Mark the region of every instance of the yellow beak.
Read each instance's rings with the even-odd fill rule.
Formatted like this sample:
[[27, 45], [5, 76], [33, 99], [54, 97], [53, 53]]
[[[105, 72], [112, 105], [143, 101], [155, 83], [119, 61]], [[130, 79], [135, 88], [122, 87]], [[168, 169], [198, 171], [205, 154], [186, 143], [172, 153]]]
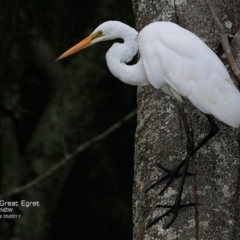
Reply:
[[90, 46], [93, 39], [97, 37], [98, 33], [94, 33], [92, 34], [77, 44], [75, 45], [71, 48], [65, 52], [54, 61], [57, 61], [64, 58], [69, 56], [81, 50]]

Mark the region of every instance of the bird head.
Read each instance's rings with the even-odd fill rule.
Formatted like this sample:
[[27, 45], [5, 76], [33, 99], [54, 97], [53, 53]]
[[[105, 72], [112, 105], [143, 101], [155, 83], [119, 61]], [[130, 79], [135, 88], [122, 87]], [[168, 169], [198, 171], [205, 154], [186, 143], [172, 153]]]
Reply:
[[104, 36], [102, 31], [100, 29], [99, 31], [95, 31], [86, 38], [81, 41], [69, 49], [56, 59], [56, 61], [57, 61], [64, 58], [69, 56], [77, 52], [94, 44], [100, 41], [103, 41], [103, 36]]
[[109, 21], [107, 22], [106, 22], [97, 27], [89, 36], [81, 41], [65, 52], [59, 57], [55, 60], [57, 61], [64, 58], [69, 56], [77, 52], [94, 44], [98, 42], [110, 40], [116, 38], [118, 35], [116, 29], [117, 31], [117, 25], [120, 23], [116, 21]]
[[134, 39], [137, 39], [138, 32], [134, 29], [125, 24], [118, 21], [107, 21], [98, 26], [89, 36], [62, 54], [56, 61], [69, 56], [77, 52], [94, 44], [98, 42], [116, 39], [116, 38], [120, 38], [124, 39], [130, 37]]

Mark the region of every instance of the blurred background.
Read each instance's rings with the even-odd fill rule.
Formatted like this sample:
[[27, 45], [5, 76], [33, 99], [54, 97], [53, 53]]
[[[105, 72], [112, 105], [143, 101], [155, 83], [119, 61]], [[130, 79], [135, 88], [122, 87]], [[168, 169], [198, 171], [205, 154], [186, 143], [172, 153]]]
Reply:
[[[119, 20], [133, 27], [134, 23], [131, 0], [91, 0], [15, 1], [11, 0], [7, 1], [0, 0], [0, 124], [0, 196], [36, 178], [73, 151], [76, 147], [102, 132], [136, 108], [136, 88], [122, 83], [111, 75], [106, 65], [105, 54], [113, 42], [99, 43], [57, 63], [53, 61], [66, 50], [87, 36], [101, 23], [108, 20]], [[21, 219], [0, 219], [0, 240], [77, 239], [132, 239], [132, 222], [131, 203], [133, 179], [134, 136], [136, 124], [136, 117], [123, 125], [116, 131], [101, 141], [93, 144], [67, 164], [34, 186], [16, 194], [4, 197], [4, 201], [40, 201], [40, 207], [14, 207], [14, 213], [21, 215]]]

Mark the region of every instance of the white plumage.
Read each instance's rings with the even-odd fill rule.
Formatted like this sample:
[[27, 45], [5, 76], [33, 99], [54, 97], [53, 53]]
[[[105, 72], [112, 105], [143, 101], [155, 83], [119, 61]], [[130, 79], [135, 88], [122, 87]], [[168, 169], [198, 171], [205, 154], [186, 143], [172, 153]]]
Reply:
[[[163, 92], [170, 95], [180, 101], [183, 97], [189, 99], [193, 105], [203, 112], [214, 116], [223, 122], [233, 127], [240, 127], [240, 93], [234, 85], [224, 65], [212, 50], [199, 38], [194, 34], [187, 30], [171, 22], [158, 22], [152, 23], [142, 29], [138, 37], [138, 32], [134, 29], [118, 21], [109, 21], [100, 25], [90, 36], [79, 43], [60, 56], [58, 60], [84, 48], [92, 45], [98, 42], [119, 38], [123, 39], [125, 43], [114, 43], [107, 53], [106, 58], [108, 67], [113, 74], [122, 81], [128, 84], [144, 86], [150, 84], [158, 89], [160, 88]], [[137, 64], [130, 66], [126, 64], [135, 56], [138, 50], [140, 53], [140, 58]]]

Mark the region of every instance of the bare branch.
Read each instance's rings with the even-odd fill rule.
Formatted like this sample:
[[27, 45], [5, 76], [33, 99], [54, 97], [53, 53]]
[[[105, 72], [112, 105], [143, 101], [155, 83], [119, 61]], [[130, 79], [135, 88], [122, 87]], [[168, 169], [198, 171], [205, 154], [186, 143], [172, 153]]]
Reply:
[[94, 143], [103, 139], [120, 127], [126, 122], [133, 118], [136, 114], [136, 110], [134, 110], [119, 121], [106, 130], [102, 133], [80, 145], [71, 153], [66, 155], [60, 162], [54, 165], [49, 169], [38, 176], [38, 177], [24, 185], [20, 187], [14, 189], [1, 195], [0, 194], [0, 199], [2, 199], [9, 196], [20, 193], [30, 188], [39, 183], [46, 178], [51, 175], [71, 160], [78, 154], [90, 146]]
[[238, 22], [238, 16], [237, 11], [236, 0], [232, 0], [233, 13], [234, 19], [234, 23], [236, 31], [238, 31], [239, 27]]
[[225, 30], [223, 26], [219, 20], [215, 11], [212, 5], [206, 1], [206, 3], [212, 15], [213, 20], [220, 32], [220, 40], [225, 53], [229, 64], [235, 76], [237, 77], [238, 81], [240, 81], [240, 69], [239, 69], [235, 60], [233, 56], [231, 48], [228, 41], [228, 37], [226, 33], [225, 35]]

